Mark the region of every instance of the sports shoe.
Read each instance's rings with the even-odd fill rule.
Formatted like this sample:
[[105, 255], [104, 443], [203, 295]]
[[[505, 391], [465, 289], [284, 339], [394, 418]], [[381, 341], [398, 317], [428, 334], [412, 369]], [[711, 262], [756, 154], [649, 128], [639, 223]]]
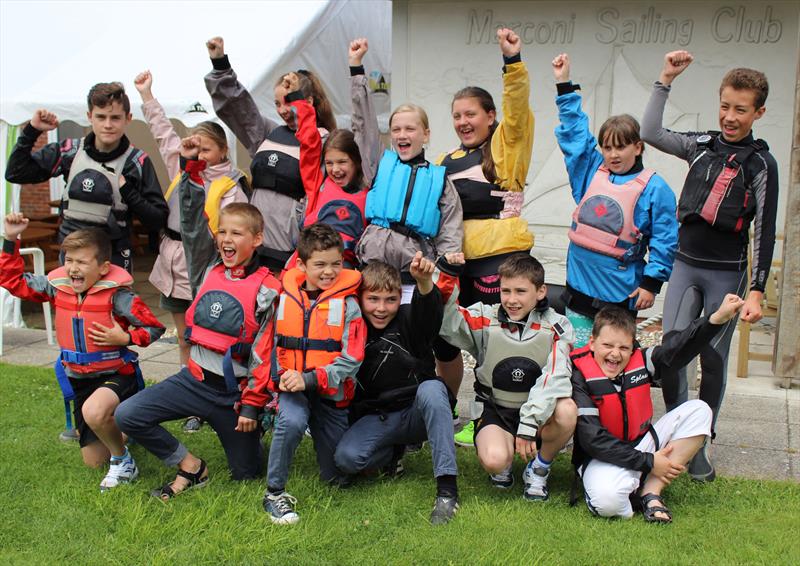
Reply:
[[435, 500], [434, 508], [431, 514], [430, 520], [431, 524], [436, 525], [448, 523], [453, 518], [459, 507], [458, 501], [458, 497], [453, 497], [437, 496]]
[[452, 410], [452, 418], [454, 426], [458, 425], [460, 421], [460, 417], [459, 413], [458, 408], [456, 405]]
[[688, 472], [692, 479], [699, 482], [710, 482], [714, 481], [716, 476], [714, 467], [711, 461], [709, 454], [708, 439], [706, 439], [699, 451], [695, 455], [688, 463]]
[[268, 513], [273, 524], [294, 524], [298, 522], [300, 518], [293, 508], [297, 502], [296, 498], [284, 491], [279, 494], [266, 493], [263, 502], [264, 511]]
[[71, 442], [79, 440], [79, 435], [76, 429], [70, 428], [71, 429], [66, 429], [59, 434], [59, 440], [63, 442]]
[[507, 469], [497, 474], [490, 474], [490, 480], [493, 486], [500, 489], [509, 489], [513, 486], [515, 481], [514, 479], [513, 470], [510, 465]]
[[183, 432], [189, 433], [193, 433], [198, 431], [202, 428], [203, 420], [199, 417], [195, 416], [191, 416], [186, 419], [184, 423], [182, 428]]
[[547, 487], [547, 482], [550, 472], [549, 468], [538, 467], [534, 466], [534, 461], [530, 461], [525, 468], [523, 475], [524, 488], [523, 493], [523, 497], [528, 500], [535, 501], [546, 501], [550, 495]]
[[100, 491], [105, 492], [123, 483], [128, 483], [134, 480], [138, 477], [139, 472], [135, 462], [132, 456], [129, 453], [125, 458], [120, 460], [112, 458], [110, 462], [109, 470], [100, 485]]
[[454, 437], [455, 444], [464, 447], [474, 447], [474, 435], [475, 425], [474, 421], [470, 420], [462, 429], [462, 430], [455, 434]]

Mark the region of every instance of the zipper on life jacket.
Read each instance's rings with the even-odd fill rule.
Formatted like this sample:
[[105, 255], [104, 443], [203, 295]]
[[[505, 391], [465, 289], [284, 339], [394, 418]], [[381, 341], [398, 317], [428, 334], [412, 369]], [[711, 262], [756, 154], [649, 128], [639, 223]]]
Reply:
[[626, 399], [625, 376], [623, 372], [622, 381], [622, 385], [618, 394], [619, 395], [622, 408], [623, 428], [623, 441], [627, 442], [629, 440], [628, 429], [629, 424], [628, 419]]
[[405, 225], [407, 214], [410, 204], [412, 198], [414, 185], [417, 172], [418, 166], [420, 165], [416, 164], [412, 166], [412, 170], [407, 188], [402, 213], [398, 224]]

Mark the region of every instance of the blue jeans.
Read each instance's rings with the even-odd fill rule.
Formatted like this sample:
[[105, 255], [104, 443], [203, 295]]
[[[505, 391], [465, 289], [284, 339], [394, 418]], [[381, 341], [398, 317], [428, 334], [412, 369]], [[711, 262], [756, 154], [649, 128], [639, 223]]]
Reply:
[[342, 437], [335, 454], [336, 465], [344, 472], [352, 475], [368, 469], [377, 469], [391, 464], [395, 446], [422, 442], [427, 439], [431, 444], [434, 477], [446, 475], [457, 475], [457, 470], [452, 413], [445, 384], [437, 380], [428, 380], [419, 385], [414, 403], [408, 408], [384, 414], [370, 414], [359, 419]]
[[281, 392], [279, 396], [278, 411], [276, 416], [268, 459], [267, 486], [271, 491], [279, 491], [285, 488], [289, 471], [295, 452], [303, 437], [306, 427], [310, 428], [320, 470], [320, 476], [323, 481], [332, 481], [342, 476], [334, 462], [333, 454], [339, 441], [347, 428], [348, 422], [347, 409], [338, 408], [315, 394]]

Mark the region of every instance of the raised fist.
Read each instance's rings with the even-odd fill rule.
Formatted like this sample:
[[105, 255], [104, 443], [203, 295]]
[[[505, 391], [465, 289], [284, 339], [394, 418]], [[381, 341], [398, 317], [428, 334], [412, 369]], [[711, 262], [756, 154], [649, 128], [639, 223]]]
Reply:
[[521, 49], [521, 38], [514, 32], [507, 28], [497, 29], [497, 38], [502, 52], [505, 57], [513, 57], [519, 54]]
[[153, 96], [151, 90], [153, 79], [150, 71], [146, 70], [137, 75], [134, 80], [134, 86], [140, 94], [143, 102], [147, 102], [153, 99]]
[[197, 159], [200, 149], [200, 137], [197, 135], [191, 135], [181, 140], [180, 155], [186, 159]]
[[40, 131], [48, 131], [56, 129], [58, 127], [59, 123], [58, 117], [53, 113], [45, 109], [37, 109], [34, 113], [30, 121], [30, 125]]
[[355, 67], [360, 66], [362, 63], [363, 56], [368, 52], [368, 42], [366, 38], [357, 38], [350, 42], [348, 55], [349, 65]]
[[552, 60], [552, 65], [556, 83], [562, 83], [570, 81], [570, 62], [568, 54], [564, 53], [561, 53]]
[[210, 39], [206, 42], [206, 46], [208, 50], [209, 56], [212, 59], [217, 59], [221, 58], [225, 55], [224, 48], [224, 41], [222, 37], [217, 36]]
[[661, 72], [660, 81], [663, 84], [668, 85], [692, 63], [693, 57], [688, 51], [682, 50], [668, 52], [664, 58], [664, 66]]

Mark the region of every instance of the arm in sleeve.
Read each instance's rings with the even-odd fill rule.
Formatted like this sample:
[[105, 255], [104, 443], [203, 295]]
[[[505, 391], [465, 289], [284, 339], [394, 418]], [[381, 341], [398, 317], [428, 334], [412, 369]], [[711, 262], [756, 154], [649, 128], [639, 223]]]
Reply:
[[154, 168], [152, 162], [146, 154], [142, 153], [138, 160], [128, 160], [123, 171], [125, 178], [125, 185], [120, 188], [120, 195], [133, 215], [140, 219], [143, 225], [152, 230], [159, 230], [166, 226], [169, 210]]
[[589, 457], [627, 469], [631, 469], [647, 473], [653, 468], [654, 454], [639, 451], [632, 445], [621, 441], [612, 435], [601, 423], [599, 416], [599, 410], [595, 405], [588, 392], [585, 381], [579, 373], [574, 372], [572, 378], [572, 397], [578, 408], [578, 419], [575, 433], [576, 441]]
[[443, 319], [444, 309], [441, 293], [435, 285], [431, 292], [424, 295], [420, 294], [419, 290], [416, 286], [412, 295], [409, 324], [406, 330], [412, 355], [419, 358], [426, 356], [430, 351], [439, 334]]
[[185, 160], [181, 159], [184, 169], [178, 187], [180, 202], [180, 228], [192, 292], [194, 296], [201, 285], [205, 272], [209, 265], [215, 262], [217, 258], [217, 251], [214, 237], [209, 228], [205, 208], [206, 195], [202, 179], [199, 174], [206, 167], [206, 162], [201, 160]]
[[437, 252], [440, 255], [450, 252], [461, 252], [463, 241], [463, 211], [460, 199], [450, 179], [446, 177], [444, 189], [438, 203], [441, 214], [439, 229], [438, 233], [434, 239]]
[[33, 152], [33, 148], [41, 132], [28, 123], [22, 130], [8, 160], [5, 173], [5, 177], [8, 182], [20, 184], [38, 183], [69, 172], [61, 153], [71, 153], [69, 161], [77, 148], [76, 140], [68, 139], [60, 143], [49, 143], [37, 151]]
[[558, 339], [554, 340], [552, 349], [548, 356], [546, 366], [542, 374], [536, 381], [529, 394], [527, 402], [520, 408], [520, 423], [518, 428], [517, 435], [532, 439], [536, 438], [537, 431], [541, 429], [554, 412], [558, 399], [571, 397], [572, 393], [571, 379], [572, 369], [572, 364], [569, 356], [575, 339], [574, 331], [567, 317], [559, 316], [557, 322], [564, 332]]
[[232, 69], [227, 56], [217, 59], [212, 59], [213, 70], [205, 76], [206, 87], [211, 97], [215, 113], [231, 130], [239, 141], [246, 147], [251, 157], [256, 153], [260, 145], [272, 129], [276, 127], [276, 123], [261, 115], [257, 106], [251, 95], [238, 80], [236, 74]]
[[158, 143], [159, 152], [166, 165], [169, 178], [171, 180], [180, 173], [180, 154], [181, 140], [165, 113], [163, 108], [157, 100], [155, 99], [143, 103], [141, 107], [151, 133]]
[[603, 162], [602, 154], [597, 150], [598, 143], [589, 128], [589, 118], [583, 111], [581, 107], [582, 100], [580, 94], [574, 91], [560, 95], [556, 99], [559, 117], [559, 124], [555, 130], [556, 139], [563, 154], [570, 182], [573, 199], [577, 204], [582, 199], [594, 175]]
[[658, 176], [653, 176], [650, 182], [653, 186], [651, 192], [650, 213], [651, 233], [648, 245], [648, 262], [645, 266], [643, 280], [640, 286], [654, 293], [660, 292], [662, 284], [668, 281], [671, 273], [678, 242], [678, 224], [676, 214], [676, 202], [674, 194], [667, 184]]
[[316, 124], [316, 112], [312, 104], [302, 98], [301, 92], [292, 92], [287, 97], [297, 117], [297, 130], [295, 134], [300, 144], [299, 162], [300, 166], [300, 172], [307, 199], [306, 204], [306, 213], [314, 211], [324, 177], [321, 166], [322, 158], [322, 139]]
[[528, 71], [524, 63], [520, 61], [512, 62], [507, 61], [504, 67], [502, 104], [503, 118], [492, 137], [491, 149], [499, 184], [503, 188], [510, 191], [520, 192], [524, 189], [532, 154], [534, 136], [535, 118], [529, 104], [530, 82]]
[[644, 141], [662, 152], [674, 155], [682, 159], [687, 159], [691, 153], [695, 144], [691, 137], [685, 134], [673, 132], [663, 127], [663, 115], [666, 103], [671, 87], [656, 81], [642, 119], [641, 128], [641, 136]]
[[474, 357], [478, 359], [483, 347], [483, 331], [492, 323], [492, 306], [477, 303], [468, 307], [462, 307], [457, 304], [457, 286], [454, 293], [446, 300], [441, 327], [439, 334], [446, 342], [468, 352]]
[[148, 346], [160, 338], [165, 333], [165, 328], [148, 307], [130, 288], [121, 288], [113, 294], [112, 304], [114, 317], [120, 325], [131, 336], [131, 344], [142, 347]]
[[12, 295], [21, 299], [39, 303], [51, 302], [55, 296], [55, 289], [50, 285], [46, 276], [39, 276], [24, 272], [24, 261], [19, 252], [20, 240], [14, 240], [4, 239], [0, 259], [0, 287], [4, 288]]
[[272, 397], [270, 386], [273, 369], [274, 334], [275, 326], [274, 316], [275, 306], [279, 291], [279, 284], [274, 280], [265, 281], [259, 291], [257, 302], [256, 318], [261, 321], [261, 326], [253, 344], [248, 371], [248, 382], [242, 391], [241, 400], [240, 415], [252, 419], [257, 419], [263, 409]]
[[766, 152], [753, 155], [750, 161], [756, 163], [760, 162], [759, 158], [763, 156], [763, 168], [754, 178], [752, 182], [756, 203], [756, 214], [754, 220], [754, 238], [752, 262], [753, 267], [750, 284], [750, 290], [764, 291], [771, 266], [774, 251], [776, 224], [776, 217], [778, 205], [778, 174], [777, 163], [771, 154]]
[[352, 104], [351, 127], [362, 158], [362, 172], [365, 185], [369, 186], [374, 178], [383, 149], [380, 137], [380, 131], [378, 125], [377, 115], [371, 93], [369, 91], [367, 78], [362, 67], [351, 67], [351, 100]]

